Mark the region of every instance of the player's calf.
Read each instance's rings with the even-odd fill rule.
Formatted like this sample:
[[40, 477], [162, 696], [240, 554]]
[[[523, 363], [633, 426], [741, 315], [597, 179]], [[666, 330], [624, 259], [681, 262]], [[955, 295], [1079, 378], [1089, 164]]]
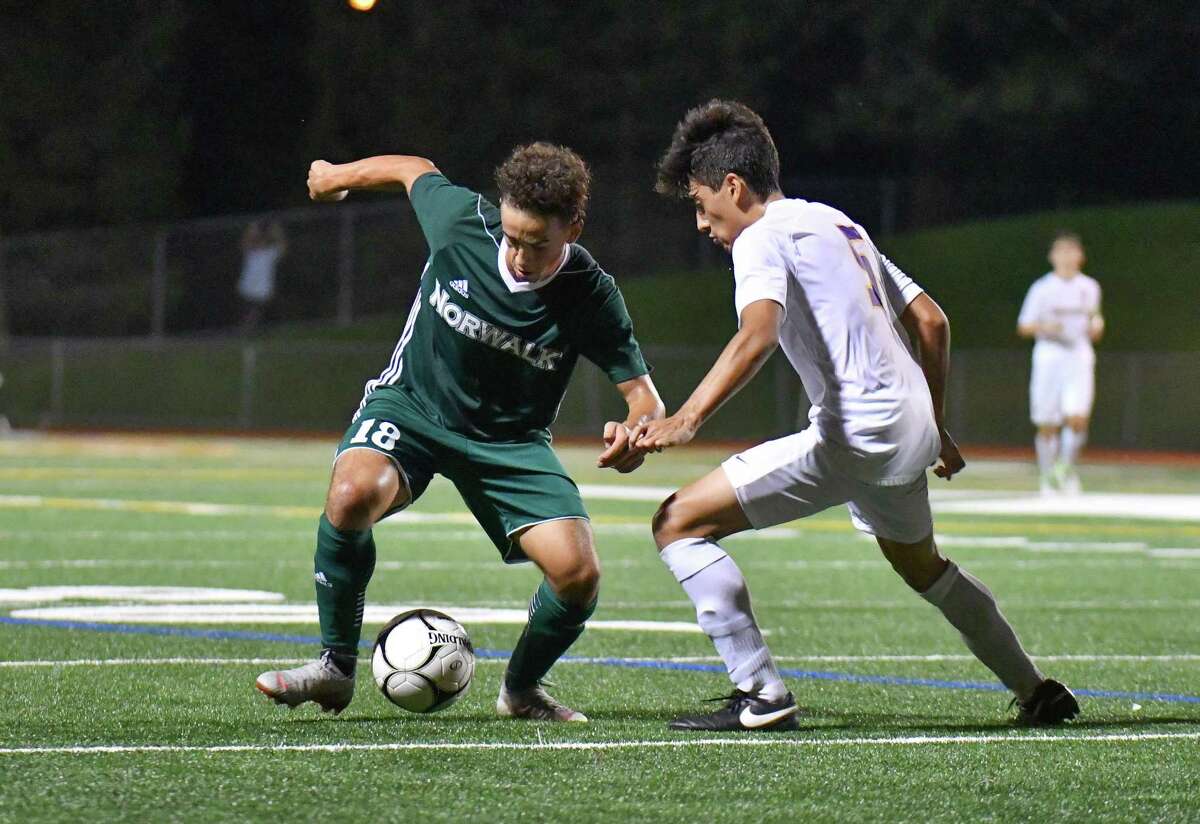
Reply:
[[[718, 469], [666, 499], [654, 517], [653, 529], [660, 556], [695, 606], [698, 624], [710, 638], [726, 666], [739, 705], [731, 711], [733, 704], [714, 714], [689, 717], [687, 729], [746, 729], [737, 718], [745, 701], [760, 702], [775, 708], [769, 712], [779, 714], [779, 701], [795, 708], [753, 614], [748, 587], [739, 568], [715, 540], [751, 527], [723, 470]], [[774, 716], [771, 722], [782, 721], [785, 714]]]
[[915, 544], [905, 544], [880, 538], [878, 542], [885, 556], [905, 581], [927, 601], [937, 607], [961, 635], [968, 648], [1016, 695], [1015, 703], [1021, 706], [1020, 722], [1028, 724], [1054, 724], [1075, 717], [1080, 708], [1068, 688], [1055, 681], [1045, 679], [1023, 648], [1015, 632], [1003, 614], [990, 590], [979, 580], [939, 554], [932, 535]]
[[584, 632], [586, 623], [596, 608], [600, 569], [590, 526], [585, 519], [569, 518], [537, 524], [518, 536], [520, 548], [544, 572], [545, 578], [530, 600], [528, 620], [510, 658], [497, 706], [500, 715], [547, 720], [574, 720], [575, 711], [564, 708], [544, 693], [538, 685], [554, 664]]

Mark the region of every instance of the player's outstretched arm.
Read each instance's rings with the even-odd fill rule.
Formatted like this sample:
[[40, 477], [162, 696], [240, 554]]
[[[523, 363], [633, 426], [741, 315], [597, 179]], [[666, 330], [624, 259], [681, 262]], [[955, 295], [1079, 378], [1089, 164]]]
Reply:
[[913, 300], [901, 315], [901, 322], [917, 345], [920, 365], [928, 385], [933, 403], [935, 419], [941, 439], [940, 463], [934, 470], [935, 474], [948, 480], [966, 466], [957, 445], [946, 429], [944, 416], [945, 394], [949, 365], [950, 333], [949, 321], [942, 309], [928, 294], [922, 293]]
[[316, 160], [310, 166], [307, 180], [310, 198], [315, 201], [324, 202], [341, 201], [352, 189], [385, 191], [402, 189], [409, 192], [413, 183], [424, 174], [437, 171], [436, 166], [429, 160], [421, 157], [401, 155], [380, 155], [342, 164], [333, 164], [323, 160]]
[[690, 442], [702, 424], [754, 377], [778, 345], [779, 328], [783, 318], [783, 307], [772, 300], [765, 299], [752, 302], [742, 311], [740, 329], [730, 341], [706, 376], [679, 410], [670, 417], [638, 426], [635, 430], [635, 445], [646, 451], [656, 451]]
[[654, 384], [648, 374], [616, 384], [628, 407], [628, 416], [624, 422], [610, 421], [605, 424], [603, 439], [606, 448], [596, 461], [599, 468], [613, 468], [622, 473], [632, 472], [644, 462], [646, 450], [635, 447], [632, 432], [637, 426], [661, 419], [665, 416], [665, 407]]

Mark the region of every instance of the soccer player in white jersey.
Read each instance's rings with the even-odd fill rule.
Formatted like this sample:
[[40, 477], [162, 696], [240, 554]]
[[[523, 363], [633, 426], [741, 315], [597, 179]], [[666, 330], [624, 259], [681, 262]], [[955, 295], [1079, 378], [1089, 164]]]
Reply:
[[1048, 256], [1053, 270], [1035, 281], [1027, 293], [1018, 318], [1018, 334], [1035, 340], [1030, 387], [1031, 420], [1036, 428], [1035, 446], [1043, 495], [1059, 491], [1076, 494], [1080, 491], [1080, 481], [1075, 466], [1080, 452], [1086, 441], [1094, 394], [1094, 345], [1104, 333], [1104, 322], [1101, 312], [1101, 288], [1095, 280], [1080, 271], [1086, 259], [1082, 240], [1077, 234], [1062, 231], [1054, 239]]
[[735, 689], [718, 712], [677, 718], [671, 728], [693, 730], [796, 729], [797, 706], [780, 675], [755, 620], [745, 578], [717, 541], [744, 530], [766, 528], [847, 503], [854, 527], [873, 536], [896, 572], [960, 632], [970, 650], [1015, 694], [1023, 723], [1054, 724], [1076, 716], [1079, 705], [1066, 686], [1045, 678], [1026, 653], [986, 586], [940, 554], [934, 540], [925, 469], [948, 479], [965, 464], [943, 423], [942, 411], [949, 345], [948, 321], [934, 301], [879, 254], [864, 228], [830, 206], [785, 197], [780, 190], [778, 153], [762, 119], [742, 104], [716, 100], [686, 113], [660, 163], [657, 189], [693, 200], [698, 229], [732, 254], [739, 329], [685, 404], [672, 417], [636, 426], [633, 435], [637, 447], [654, 451], [689, 443], [706, 419], [753, 377], [775, 348], [781, 345], [812, 403], [809, 428], [737, 454], [713, 472], [669, 497], [654, 516], [653, 531], [662, 558], [695, 605], [698, 621], [723, 659]]

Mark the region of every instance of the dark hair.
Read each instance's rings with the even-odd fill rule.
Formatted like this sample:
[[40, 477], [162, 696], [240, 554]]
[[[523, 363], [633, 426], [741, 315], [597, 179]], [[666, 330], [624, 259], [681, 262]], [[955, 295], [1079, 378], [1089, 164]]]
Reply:
[[1073, 243], [1082, 250], [1084, 248], [1081, 236], [1077, 232], [1066, 230], [1060, 230], [1055, 233], [1051, 245], [1052, 246], [1060, 241]]
[[714, 189], [719, 188], [727, 174], [734, 173], [741, 177], [755, 194], [764, 198], [780, 190], [778, 151], [762, 118], [741, 102], [714, 99], [687, 112], [676, 128], [671, 143], [658, 164], [656, 189], [660, 194], [687, 197], [690, 181], [695, 180]]
[[568, 223], [580, 222], [585, 216], [590, 187], [591, 176], [586, 164], [579, 155], [569, 148], [544, 142], [537, 142], [517, 147], [495, 171], [495, 181], [502, 200], [519, 209], [545, 216], [558, 216]]

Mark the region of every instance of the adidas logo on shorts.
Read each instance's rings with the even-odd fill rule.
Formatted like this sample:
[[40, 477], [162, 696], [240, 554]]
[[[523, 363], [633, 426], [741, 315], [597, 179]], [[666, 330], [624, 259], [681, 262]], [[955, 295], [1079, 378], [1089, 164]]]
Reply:
[[463, 279], [459, 280], [450, 280], [448, 285], [463, 297], [468, 298], [469, 296], [468, 291], [469, 289], [467, 280]]
[[314, 581], [318, 584], [325, 587], [332, 588], [332, 584], [328, 580], [323, 571], [317, 571], [314, 576]]

